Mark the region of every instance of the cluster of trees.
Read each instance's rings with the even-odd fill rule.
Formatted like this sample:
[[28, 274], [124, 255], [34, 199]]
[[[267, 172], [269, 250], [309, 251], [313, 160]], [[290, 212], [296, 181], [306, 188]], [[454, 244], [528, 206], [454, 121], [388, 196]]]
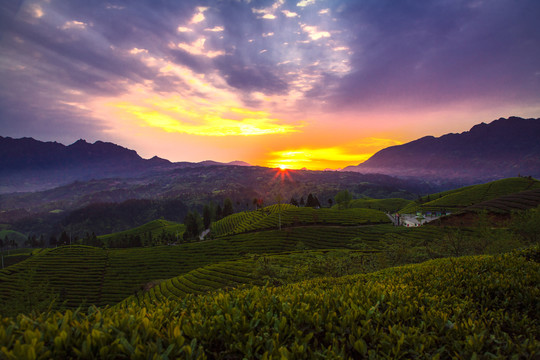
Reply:
[[225, 217], [233, 214], [234, 212], [233, 204], [230, 198], [226, 198], [223, 203], [223, 205], [213, 203], [204, 205], [202, 218], [198, 211], [189, 211], [184, 220], [184, 224], [186, 229], [183, 235], [183, 240], [186, 241], [197, 239], [202, 231], [209, 229], [212, 222], [220, 220]]
[[321, 204], [316, 196], [311, 193], [309, 193], [306, 201], [304, 201], [304, 197], [302, 196], [299, 201], [293, 197], [291, 197], [290, 204], [296, 206], [303, 207], [307, 207], [320, 208]]
[[4, 239], [0, 238], [0, 249], [4, 250], [4, 248], [6, 249], [10, 249], [17, 248], [18, 246], [17, 242], [13, 239], [9, 239], [9, 236], [5, 235]]
[[124, 234], [121, 236], [111, 238], [106, 241], [98, 238], [95, 233], [89, 234], [87, 233], [80, 243], [86, 245], [99, 247], [120, 248], [143, 247], [165, 245], [178, 242], [180, 240], [172, 233], [168, 233], [163, 230], [158, 236], [154, 235], [149, 231], [143, 234]]
[[39, 248], [60, 246], [67, 245], [74, 243], [80, 243], [80, 239], [76, 236], [72, 237], [68, 235], [66, 231], [62, 231], [62, 232], [58, 238], [55, 234], [50, 235], [47, 239], [42, 233], [39, 237], [34, 234], [29, 235], [25, 241], [23, 246], [34, 248]]

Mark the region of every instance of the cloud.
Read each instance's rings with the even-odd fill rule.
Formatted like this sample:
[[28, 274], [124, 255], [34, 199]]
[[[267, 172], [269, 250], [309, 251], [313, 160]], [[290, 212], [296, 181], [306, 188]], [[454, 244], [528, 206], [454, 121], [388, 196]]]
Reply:
[[148, 50], [144, 49], [134, 48], [129, 51], [131, 55], [132, 54], [135, 55], [140, 53], [144, 53], [147, 54], [148, 52]]
[[208, 28], [204, 29], [204, 31], [215, 32], [222, 32], [224, 31], [224, 27], [222, 26], [216, 26], [212, 28]]
[[298, 13], [289, 11], [290, 10], [282, 10], [282, 12], [286, 17], [291, 18], [297, 17], [299, 16]]
[[201, 22], [205, 20], [204, 12], [209, 9], [207, 8], [209, 7], [197, 7], [196, 10], [196, 12], [192, 17], [189, 23], [192, 24], [196, 24]]
[[223, 77], [229, 85], [239, 90], [252, 92], [257, 91], [261, 91], [267, 94], [275, 94], [286, 93], [288, 86], [286, 82], [276, 73], [278, 71], [272, 66], [266, 66], [261, 64], [260, 66], [249, 66], [240, 62], [232, 55], [225, 55], [218, 58], [215, 63]]
[[[102, 101], [141, 105], [147, 110], [163, 111], [133, 95], [137, 85], [148, 98], [166, 99], [179, 97], [189, 99], [196, 108], [213, 99], [230, 107], [266, 111], [268, 122], [260, 126], [287, 124], [284, 118], [310, 118], [304, 130], [319, 121], [343, 122], [341, 114], [394, 114], [387, 120], [380, 116], [377, 126], [383, 126], [416, 111], [425, 118], [443, 109], [476, 119], [481, 109], [490, 114], [509, 109], [521, 116], [530, 116], [539, 103], [540, 39], [536, 16], [540, 11], [540, 3], [502, 0], [496, 2], [421, 0], [415, 2], [326, 0], [203, 2], [192, 0], [165, 2], [143, 0], [119, 6], [107, 2], [53, 1], [6, 3], [0, 12], [1, 35], [0, 50], [0, 126], [5, 132], [35, 134], [34, 128], [53, 133], [46, 121], [78, 139], [80, 131], [99, 133], [112, 126], [114, 117], [93, 108], [107, 108]], [[230, 117], [228, 109], [215, 113], [218, 119], [237, 121], [229, 125], [238, 129], [243, 118]], [[345, 153], [361, 155], [364, 151], [344, 149]], [[314, 145], [299, 146], [290, 149], [317, 149]], [[358, 124], [368, 123], [367, 116], [358, 116]], [[132, 114], [129, 119], [143, 122]], [[177, 115], [166, 113], [178, 122]], [[427, 125], [418, 123], [417, 130]], [[446, 116], [447, 122], [456, 117]]]
[[307, 33], [309, 37], [313, 40], [318, 40], [324, 38], [328, 38], [332, 35], [327, 31], [319, 31], [317, 27], [318, 26], [309, 26], [304, 24], [303, 26], [302, 24], [302, 30], [306, 33]]
[[113, 108], [117, 108], [116, 115], [125, 119], [133, 118], [142, 121], [141, 125], [158, 128], [168, 132], [173, 132], [201, 136], [252, 136], [288, 133], [297, 131], [295, 126], [284, 123], [278, 119], [270, 118], [268, 113], [260, 111], [251, 111], [246, 109], [217, 104], [207, 104], [203, 107], [195, 106], [190, 102], [186, 102], [183, 98], [173, 97], [171, 98], [154, 98], [135, 103], [125, 102], [118, 102], [107, 104]]
[[74, 20], [70, 21], [68, 21], [64, 23], [61, 27], [62, 30], [75, 29], [84, 30], [89, 25], [85, 23], [80, 21]]
[[337, 169], [342, 168], [351, 164], [358, 164], [368, 159], [377, 151], [389, 146], [398, 145], [403, 143], [397, 140], [386, 138], [367, 137], [358, 139], [354, 144], [345, 144], [336, 146], [324, 147], [309, 146], [299, 148], [295, 147], [282, 150], [273, 151], [268, 154], [267, 166], [272, 167], [282, 167], [296, 169], [304, 168], [315, 169], [325, 169], [329, 167], [333, 169]]
[[41, 6], [37, 4], [32, 4], [29, 6], [29, 10], [32, 16], [36, 18], [39, 18], [43, 17], [44, 13], [44, 12]]
[[254, 14], [258, 14], [257, 18], [271, 20], [277, 19], [276, 18], [275, 12], [286, 2], [283, 0], [278, 0], [275, 2], [270, 6], [262, 9], [252, 8], [252, 11]]
[[341, 168], [352, 163], [359, 163], [368, 159], [373, 153], [351, 153], [345, 148], [339, 146], [324, 148], [298, 148], [276, 151], [269, 153], [269, 159], [266, 166], [296, 169], [306, 168], [311, 169], [324, 169], [330, 166], [334, 169]]
[[304, 7], [315, 4], [315, 0], [303, 0], [299, 2], [296, 5], [299, 7]]
[[[509, 1], [502, 1], [495, 4], [465, 2], [465, 4], [422, 1], [410, 3], [382, 1], [377, 3], [357, 2], [343, 3], [334, 13], [347, 31], [343, 36], [351, 33], [347, 46], [352, 54], [351, 63], [352, 70], [347, 76], [339, 78], [327, 77], [311, 95], [337, 109], [350, 108], [376, 109], [384, 105], [388, 109], [407, 111], [419, 107], [460, 106], [471, 102], [498, 105], [505, 103], [536, 101], [530, 96], [536, 91], [540, 94], [540, 84], [529, 81], [535, 68], [533, 58], [540, 62], [540, 48], [527, 45], [540, 42], [540, 33], [534, 23], [532, 13], [540, 10], [540, 3], [518, 6]], [[316, 94], [326, 93], [322, 98]]]
[[209, 50], [205, 48], [206, 39], [202, 37], [196, 40], [190, 44], [182, 43], [178, 43], [176, 46], [179, 48], [184, 50], [189, 53], [193, 55], [200, 55], [205, 56], [211, 58], [225, 54], [225, 52], [221, 50]]

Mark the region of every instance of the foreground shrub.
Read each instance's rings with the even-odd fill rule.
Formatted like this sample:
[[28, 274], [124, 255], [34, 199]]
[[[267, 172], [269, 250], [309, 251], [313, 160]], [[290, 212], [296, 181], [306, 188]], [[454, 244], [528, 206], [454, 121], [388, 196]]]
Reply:
[[90, 308], [87, 314], [77, 311], [56, 312], [2, 319], [0, 326], [0, 354], [7, 359], [36, 358], [131, 358], [135, 359], [168, 358], [217, 358], [230, 359], [253, 358], [444, 358], [538, 358], [540, 354], [539, 328], [540, 264], [534, 260], [539, 250], [535, 248], [526, 252], [497, 256], [481, 256], [432, 260], [426, 263], [383, 270], [375, 273], [334, 278], [322, 278], [280, 287], [255, 287], [248, 289], [214, 293], [203, 296], [189, 296], [180, 302], [165, 301], [145, 308], [136, 305], [102, 309]]

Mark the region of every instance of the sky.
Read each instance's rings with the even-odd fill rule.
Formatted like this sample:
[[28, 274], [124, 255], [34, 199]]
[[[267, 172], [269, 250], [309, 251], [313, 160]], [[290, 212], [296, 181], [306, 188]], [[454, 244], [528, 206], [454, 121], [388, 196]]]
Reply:
[[27, 137], [70, 144], [79, 139], [109, 141], [135, 150], [145, 159], [155, 155], [174, 161], [245, 161], [253, 165], [288, 168], [335, 169], [363, 162], [380, 149], [427, 136], [463, 132], [480, 123], [511, 116], [540, 118], [540, 0], [312, 0], [118, 1], [44, 0], [27, 1], [5, 0], [0, 3], [0, 136]]

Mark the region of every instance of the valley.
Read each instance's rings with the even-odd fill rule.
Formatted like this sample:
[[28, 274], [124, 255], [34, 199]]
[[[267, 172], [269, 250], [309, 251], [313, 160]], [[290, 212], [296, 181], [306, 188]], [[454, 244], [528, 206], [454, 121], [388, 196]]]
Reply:
[[[341, 357], [400, 352], [446, 357], [451, 350], [471, 355], [488, 349], [500, 355], [514, 353], [534, 355], [540, 351], [538, 339], [531, 337], [538, 325], [533, 299], [537, 298], [539, 289], [538, 246], [539, 202], [529, 195], [540, 188], [540, 181], [527, 178], [512, 178], [427, 195], [415, 200], [397, 199], [350, 199], [346, 196], [335, 196], [340, 201], [331, 208], [298, 207], [290, 204], [277, 204], [234, 213], [212, 223], [204, 240], [185, 238], [186, 224], [158, 219], [125, 231], [82, 239], [59, 247], [12, 250], [18, 257], [0, 272], [0, 301], [5, 329], [22, 326], [26, 317], [36, 318], [33, 346], [21, 337], [23, 333], [0, 333], [2, 344], [26, 343], [25, 347], [1, 348], [7, 358], [24, 356], [25, 351], [47, 351], [47, 338], [57, 338], [60, 330], [44, 329], [39, 322], [63, 319], [71, 323], [64, 345], [48, 350], [63, 356], [83, 356], [100, 343], [108, 343], [108, 326], [122, 326], [129, 315], [134, 322], [125, 329], [118, 345], [101, 350], [112, 356], [144, 356], [150, 352], [188, 356], [226, 358], [225, 354], [263, 357], [268, 356], [311, 357], [312, 352]], [[386, 214], [398, 205], [400, 214], [419, 214], [447, 208], [453, 213], [419, 227], [395, 226]], [[502, 347], [483, 337], [470, 344], [467, 339], [485, 332], [484, 320], [499, 315], [524, 318], [511, 332], [498, 326], [490, 329], [497, 342], [512, 341], [512, 347]], [[500, 204], [517, 198], [528, 198], [527, 205], [509, 213], [505, 221], [497, 217], [492, 204]], [[82, 331], [77, 324], [93, 324], [92, 328], [105, 333], [91, 342], [80, 340], [72, 333]], [[501, 304], [498, 293], [522, 299], [522, 305], [518, 308]], [[346, 335], [347, 322], [366, 322], [361, 333]], [[457, 305], [455, 293], [472, 294], [479, 291], [485, 294], [480, 298], [466, 297]], [[466, 225], [449, 219], [466, 215], [472, 219]], [[438, 335], [425, 342], [445, 327], [453, 332], [452, 337]], [[409, 314], [418, 302], [426, 304], [414, 310], [414, 317], [428, 322], [420, 324]], [[176, 320], [168, 327], [157, 311]], [[448, 298], [446, 306], [438, 307], [436, 298]], [[214, 322], [222, 314], [236, 321]], [[381, 324], [389, 324], [390, 332], [377, 330]], [[415, 340], [418, 335], [426, 345], [419, 349]], [[165, 346], [161, 350], [153, 347], [158, 338]], [[259, 336], [269, 331], [273, 336], [265, 341]], [[95, 324], [96, 316], [106, 319], [106, 323]], [[262, 310], [276, 312], [263, 318]], [[214, 330], [227, 335], [214, 338]], [[482, 311], [477, 310], [477, 301], [482, 301]], [[335, 311], [344, 311], [337, 321]], [[182, 320], [186, 310], [190, 319]], [[469, 327], [471, 317], [475, 327]], [[154, 340], [142, 343], [143, 338]]]

